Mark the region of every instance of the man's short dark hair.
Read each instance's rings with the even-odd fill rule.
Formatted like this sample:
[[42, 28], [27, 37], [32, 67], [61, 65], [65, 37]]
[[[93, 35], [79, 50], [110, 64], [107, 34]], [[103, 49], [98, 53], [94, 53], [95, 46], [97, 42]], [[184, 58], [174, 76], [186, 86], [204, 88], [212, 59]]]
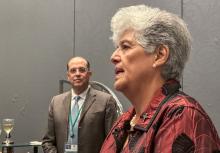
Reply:
[[[83, 58], [86, 62], [86, 67], [87, 65], [88, 70], [90, 70], [90, 63], [87, 59]], [[68, 62], [66, 68], [67, 66], [67, 72], [69, 69], [69, 65], [68, 65], [70, 61], [71, 59], [72, 61], [72, 57]]]

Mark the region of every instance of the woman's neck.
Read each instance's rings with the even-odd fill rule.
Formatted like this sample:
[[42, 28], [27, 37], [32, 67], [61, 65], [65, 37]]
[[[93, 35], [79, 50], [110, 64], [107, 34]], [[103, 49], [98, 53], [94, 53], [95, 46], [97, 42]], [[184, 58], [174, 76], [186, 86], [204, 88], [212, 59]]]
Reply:
[[127, 94], [129, 99], [134, 107], [136, 112], [136, 116], [139, 117], [140, 117], [142, 113], [143, 113], [147, 106], [149, 106], [150, 103], [156, 92], [157, 91], [161, 88], [164, 83], [164, 81], [162, 80], [154, 80], [156, 81], [152, 81], [149, 85], [149, 83], [142, 83], [142, 84], [137, 91], [137, 89], [131, 92], [135, 94]]

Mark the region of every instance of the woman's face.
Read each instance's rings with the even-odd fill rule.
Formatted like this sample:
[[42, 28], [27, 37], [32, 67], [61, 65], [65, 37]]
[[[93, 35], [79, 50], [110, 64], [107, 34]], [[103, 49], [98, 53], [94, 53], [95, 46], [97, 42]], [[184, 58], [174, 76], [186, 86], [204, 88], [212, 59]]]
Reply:
[[115, 66], [115, 79], [114, 86], [116, 90], [123, 92], [131, 91], [135, 91], [138, 92], [137, 90], [140, 85], [148, 83], [148, 81], [150, 81], [153, 76], [154, 72], [153, 63], [155, 58], [154, 54], [147, 53], [142, 46], [138, 44], [138, 43], [135, 39], [133, 31], [129, 30], [130, 31], [125, 31], [121, 37], [119, 39], [116, 50], [113, 53], [111, 57], [111, 61]]

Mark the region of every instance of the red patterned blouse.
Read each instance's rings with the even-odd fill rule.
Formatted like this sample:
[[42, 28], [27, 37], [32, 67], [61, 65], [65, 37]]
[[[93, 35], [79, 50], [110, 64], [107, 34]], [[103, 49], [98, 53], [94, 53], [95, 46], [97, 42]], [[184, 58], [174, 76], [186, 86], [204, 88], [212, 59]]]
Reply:
[[[121, 116], [114, 125], [102, 146], [100, 153], [220, 153], [220, 140], [216, 130], [212, 122], [207, 114], [196, 100], [177, 89], [181, 86], [177, 81], [169, 81], [156, 93], [150, 104], [142, 115], [137, 124], [131, 129], [130, 122], [135, 113], [134, 107], [132, 108]], [[124, 142], [128, 139], [128, 143]]]

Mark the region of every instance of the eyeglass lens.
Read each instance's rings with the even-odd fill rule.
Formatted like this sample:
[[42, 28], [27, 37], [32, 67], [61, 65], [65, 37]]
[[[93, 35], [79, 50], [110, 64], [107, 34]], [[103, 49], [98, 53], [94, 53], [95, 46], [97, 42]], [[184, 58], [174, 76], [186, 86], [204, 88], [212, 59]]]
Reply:
[[76, 73], [77, 71], [77, 70], [81, 73], [85, 73], [87, 70], [88, 69], [84, 67], [80, 67], [78, 68], [74, 68], [70, 69], [71, 74], [72, 73]]

